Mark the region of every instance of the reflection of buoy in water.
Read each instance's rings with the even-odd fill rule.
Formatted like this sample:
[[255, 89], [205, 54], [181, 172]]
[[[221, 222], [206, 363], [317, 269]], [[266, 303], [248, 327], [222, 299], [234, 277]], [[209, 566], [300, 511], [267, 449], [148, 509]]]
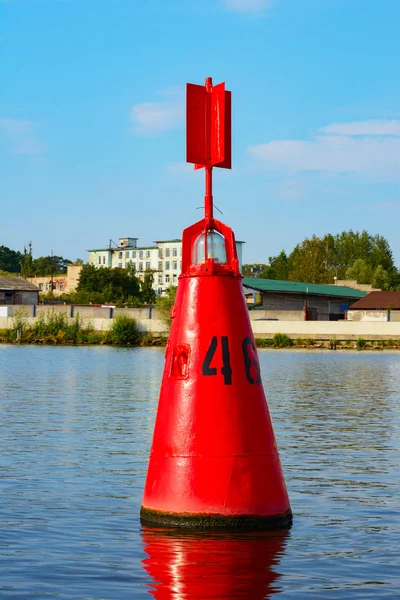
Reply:
[[147, 556], [141, 563], [153, 581], [149, 586], [149, 592], [158, 600], [188, 600], [204, 598], [216, 598], [230, 600], [237, 597], [260, 600], [279, 592], [279, 562], [285, 550], [287, 531], [283, 530], [271, 532], [254, 532], [250, 534], [219, 534], [203, 536], [193, 533], [154, 529], [143, 527], [142, 534], [144, 549]]
[[235, 239], [232, 229], [213, 218], [211, 187], [211, 167], [206, 167], [205, 218], [184, 230], [182, 241], [182, 267], [172, 319], [171, 331], [166, 350], [165, 365], [141, 512], [142, 522], [186, 527], [265, 528], [285, 527], [291, 524], [292, 516], [271, 421], [263, 389], [257, 352], [242, 289]]

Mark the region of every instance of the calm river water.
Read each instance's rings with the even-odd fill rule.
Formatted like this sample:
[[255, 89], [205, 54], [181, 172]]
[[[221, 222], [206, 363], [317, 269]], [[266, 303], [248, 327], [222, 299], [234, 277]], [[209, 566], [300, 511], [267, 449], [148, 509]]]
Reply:
[[0, 346], [0, 598], [110, 599], [147, 598], [186, 600], [198, 598], [246, 598], [253, 600], [279, 595], [283, 598], [400, 598], [400, 353], [289, 351], [260, 351], [260, 362], [295, 521], [289, 532], [236, 535], [191, 534], [140, 527], [139, 511], [163, 365], [163, 350], [65, 347]]

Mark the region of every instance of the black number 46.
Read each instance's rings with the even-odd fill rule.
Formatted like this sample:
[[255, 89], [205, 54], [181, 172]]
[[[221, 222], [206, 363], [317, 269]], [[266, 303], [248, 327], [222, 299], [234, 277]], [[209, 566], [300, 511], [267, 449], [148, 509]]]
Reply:
[[[242, 343], [242, 351], [246, 376], [249, 383], [258, 385], [261, 384], [261, 376], [259, 363], [257, 359], [256, 350], [253, 340], [249, 337], [245, 337]], [[222, 356], [222, 366], [220, 372], [223, 376], [225, 385], [232, 385], [232, 370], [230, 360], [229, 340], [227, 336], [221, 336]], [[202, 366], [202, 374], [205, 376], [213, 376], [217, 375], [217, 368], [211, 366], [218, 344], [218, 337], [213, 335]]]

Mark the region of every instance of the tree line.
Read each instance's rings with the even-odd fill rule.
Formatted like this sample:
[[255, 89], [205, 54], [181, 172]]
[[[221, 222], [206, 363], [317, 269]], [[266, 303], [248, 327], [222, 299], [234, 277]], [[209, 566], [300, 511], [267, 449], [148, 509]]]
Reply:
[[24, 277], [45, 276], [57, 275], [67, 272], [68, 265], [83, 263], [79, 258], [74, 262], [63, 257], [55, 255], [43, 256], [34, 259], [32, 255], [32, 243], [25, 247], [23, 252], [13, 250], [3, 245], [0, 246], [0, 271], [10, 274], [20, 275]]
[[153, 288], [154, 278], [154, 271], [148, 270], [143, 272], [143, 279], [138, 278], [135, 267], [131, 264], [124, 269], [117, 268], [103, 267], [98, 268], [91, 264], [86, 264], [82, 268], [78, 284], [76, 291], [61, 296], [61, 298], [73, 304], [95, 304], [114, 303], [118, 306], [140, 307], [146, 304], [153, 304], [156, 299], [156, 294]]
[[[154, 271], [145, 271], [141, 280], [138, 276], [132, 264], [126, 269], [103, 267], [97, 268], [93, 265], [85, 264], [82, 269], [76, 291], [56, 296], [60, 299], [73, 304], [95, 304], [114, 303], [120, 306], [127, 306], [136, 307], [154, 303], [157, 298], [153, 288], [154, 278]], [[65, 274], [69, 265], [76, 264], [82, 264], [82, 260], [72, 261], [56, 255], [33, 258], [32, 253], [32, 245], [28, 244], [22, 252], [12, 250], [4, 245], [0, 246], [0, 273], [4, 275], [19, 275], [26, 278], [35, 277], [49, 277]], [[44, 297], [48, 299], [53, 299], [53, 290], [49, 291]]]
[[374, 287], [384, 290], [395, 290], [400, 289], [400, 273], [394, 263], [393, 254], [387, 239], [380, 235], [371, 235], [367, 231], [357, 232], [350, 230], [335, 235], [327, 234], [322, 237], [313, 236], [298, 243], [289, 255], [283, 250], [276, 256], [269, 257], [268, 264], [261, 263], [243, 265], [242, 273], [246, 277], [255, 277], [269, 279], [295, 281], [320, 284], [334, 284], [334, 278], [355, 280], [361, 284], [370, 284]]

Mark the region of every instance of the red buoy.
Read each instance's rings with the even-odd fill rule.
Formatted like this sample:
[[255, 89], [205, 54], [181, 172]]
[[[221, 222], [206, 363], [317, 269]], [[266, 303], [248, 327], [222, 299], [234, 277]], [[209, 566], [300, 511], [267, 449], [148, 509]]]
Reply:
[[[182, 267], [172, 319], [150, 458], [141, 511], [142, 522], [186, 527], [267, 528], [290, 526], [292, 516], [271, 421], [262, 385], [259, 361], [242, 288], [234, 233], [229, 227], [214, 219], [211, 188], [212, 152], [206, 142], [206, 155], [203, 160], [206, 172], [205, 218], [184, 230], [182, 240]], [[215, 164], [230, 168], [230, 143], [227, 134], [219, 132], [219, 151]], [[210, 122], [208, 112], [212, 106], [211, 79], [206, 79], [206, 122]], [[220, 126], [226, 128], [228, 120], [224, 117]]]

